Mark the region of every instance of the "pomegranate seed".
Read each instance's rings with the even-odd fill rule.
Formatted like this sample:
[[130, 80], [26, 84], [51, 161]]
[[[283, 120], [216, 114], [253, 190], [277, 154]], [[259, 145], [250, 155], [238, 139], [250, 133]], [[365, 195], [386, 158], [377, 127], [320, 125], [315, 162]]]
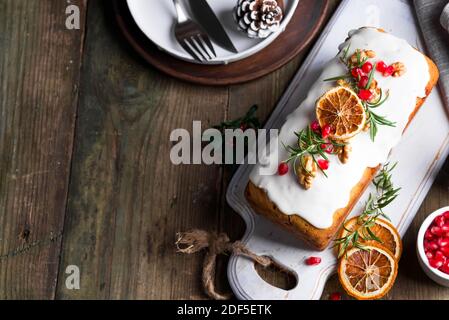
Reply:
[[431, 230], [428, 230], [425, 232], [424, 239], [429, 240], [435, 239], [434, 238], [435, 236], [429, 231]]
[[306, 259], [306, 264], [310, 266], [319, 265], [321, 262], [321, 258], [319, 257], [310, 257]]
[[443, 252], [439, 250], [435, 252], [434, 257], [436, 259], [442, 259], [444, 262], [446, 259], [446, 258]]
[[449, 233], [449, 224], [447, 224], [441, 227], [441, 229], [442, 231], [447, 233], [448, 231]]
[[434, 220], [434, 224], [439, 227], [441, 228], [442, 227], [445, 225], [445, 220], [444, 216], [441, 215], [437, 217]]
[[319, 133], [320, 133], [321, 129], [321, 128], [317, 120], [313, 121], [311, 124], [311, 128], [314, 132]]
[[369, 78], [366, 76], [362, 76], [358, 84], [358, 87], [361, 88], [365, 88], [367, 85], [369, 81]]
[[320, 169], [324, 171], [324, 170], [328, 170], [329, 166], [329, 161], [324, 159], [320, 159], [317, 161], [320, 168]]
[[449, 211], [447, 211], [443, 213], [443, 216], [447, 219], [449, 219]]
[[322, 128], [321, 133], [323, 138], [326, 139], [329, 135], [331, 132], [331, 127], [328, 125], [326, 125]]
[[342, 300], [342, 296], [341, 293], [337, 292], [335, 292], [331, 294], [330, 293], [329, 300]]
[[449, 274], [449, 261], [448, 261], [440, 267], [439, 270], [447, 274]]
[[371, 62], [365, 62], [362, 67], [362, 71], [367, 74], [373, 69], [373, 66]]
[[383, 73], [383, 76], [387, 77], [392, 75], [394, 71], [394, 67], [392, 66], [388, 66]]
[[387, 67], [388, 66], [384, 63], [386, 62], [381, 61], [377, 62], [376, 69], [376, 70], [382, 73], [385, 72], [385, 71]]
[[448, 246], [440, 248], [440, 250], [446, 258], [449, 258], [449, 247]]
[[436, 241], [430, 241], [427, 246], [427, 249], [431, 251], [434, 251], [438, 249], [439, 247]]
[[433, 259], [434, 255], [433, 253], [429, 251], [430, 252], [426, 252], [426, 255], [429, 260], [432, 259]]
[[430, 228], [431, 232], [431, 233], [437, 236], [441, 236], [443, 232], [441, 228], [437, 226], [434, 226]]
[[430, 266], [437, 269], [441, 267], [443, 265], [443, 261], [440, 259], [439, 259], [433, 258], [435, 259], [430, 259], [429, 262]]
[[325, 151], [326, 153], [331, 154], [333, 151], [333, 145], [331, 144], [321, 144], [321, 149]]
[[360, 90], [358, 95], [360, 99], [366, 101], [366, 100], [370, 100], [372, 98], [372, 94], [370, 90], [366, 90], [362, 89], [363, 90]]
[[353, 68], [351, 71], [352, 76], [357, 79], [361, 79], [359, 78], [366, 75], [365, 74], [361, 68]]
[[287, 164], [283, 162], [279, 164], [278, 170], [278, 174], [282, 176], [288, 173], [289, 168]]
[[440, 248], [441, 247], [447, 247], [449, 244], [449, 238], [443, 237], [441, 239], [440, 237], [437, 241], [437, 242]]

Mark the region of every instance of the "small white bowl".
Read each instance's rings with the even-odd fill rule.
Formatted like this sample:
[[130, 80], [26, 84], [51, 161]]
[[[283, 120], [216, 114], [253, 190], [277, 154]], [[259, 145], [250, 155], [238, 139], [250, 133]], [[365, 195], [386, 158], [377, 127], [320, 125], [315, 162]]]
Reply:
[[422, 224], [419, 230], [417, 238], [417, 253], [419, 262], [426, 275], [434, 281], [442, 286], [449, 287], [449, 274], [444, 273], [437, 269], [430, 266], [428, 259], [425, 253], [424, 246], [424, 236], [426, 231], [429, 227], [435, 218], [440, 215], [447, 211], [449, 211], [449, 207], [444, 207], [434, 212], [427, 217]]

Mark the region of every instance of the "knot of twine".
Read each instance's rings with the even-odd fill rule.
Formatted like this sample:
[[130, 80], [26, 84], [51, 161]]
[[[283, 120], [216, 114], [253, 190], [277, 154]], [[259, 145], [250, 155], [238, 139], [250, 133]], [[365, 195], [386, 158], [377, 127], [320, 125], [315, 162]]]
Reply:
[[211, 298], [217, 300], [227, 300], [231, 298], [233, 294], [222, 294], [217, 292], [214, 283], [216, 267], [216, 261], [217, 255], [224, 254], [231, 254], [244, 256], [265, 267], [272, 265], [272, 261], [269, 257], [260, 256], [250, 251], [242, 242], [238, 241], [232, 243], [227, 235], [224, 233], [217, 234], [195, 229], [190, 231], [177, 234], [176, 246], [178, 252], [186, 254], [192, 254], [208, 248], [203, 264], [202, 277], [203, 287], [207, 295]]

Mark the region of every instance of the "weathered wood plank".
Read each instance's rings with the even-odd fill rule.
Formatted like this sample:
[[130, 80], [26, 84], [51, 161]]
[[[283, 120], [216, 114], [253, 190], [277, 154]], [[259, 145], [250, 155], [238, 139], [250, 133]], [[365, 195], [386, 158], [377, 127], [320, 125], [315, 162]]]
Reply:
[[[228, 98], [227, 88], [206, 88], [177, 81], [156, 71], [141, 61], [124, 43], [105, 12], [106, 2], [89, 1], [84, 70], [83, 70], [73, 166], [63, 244], [63, 252], [57, 298], [71, 298], [128, 299], [201, 298], [200, 277], [201, 256], [185, 256], [176, 254], [174, 244], [176, 232], [196, 227], [208, 229], [218, 225], [219, 198], [221, 185], [221, 171], [219, 167], [195, 165], [173, 166], [169, 158], [171, 146], [169, 139], [171, 131], [176, 128], [185, 128], [191, 131], [193, 120], [202, 120], [204, 128], [223, 120]], [[67, 290], [64, 285], [64, 267], [70, 264], [77, 265], [81, 271], [81, 289], [76, 291]]]
[[[77, 101], [79, 73], [84, 30], [67, 30], [65, 26], [67, 2], [61, 1], [0, 0], [0, 7], [0, 199], [0, 299], [17, 298], [49, 299], [54, 297], [58, 268], [61, 238], [66, 203]], [[81, 9], [81, 27], [84, 22], [85, 0], [71, 1]]]

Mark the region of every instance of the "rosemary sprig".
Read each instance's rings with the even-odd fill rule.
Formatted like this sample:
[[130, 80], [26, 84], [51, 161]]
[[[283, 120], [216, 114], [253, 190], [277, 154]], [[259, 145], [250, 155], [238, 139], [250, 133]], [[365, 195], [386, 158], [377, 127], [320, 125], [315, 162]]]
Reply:
[[256, 110], [257, 112], [258, 107], [257, 105], [253, 105], [243, 117], [228, 121], [221, 122], [220, 124], [213, 127], [213, 128], [221, 130], [228, 129], [238, 129], [242, 127], [255, 129], [259, 129], [261, 127], [259, 119], [255, 116]]
[[335, 81], [349, 79], [353, 76], [352, 75], [348, 73], [348, 74], [343, 75], [330, 78], [324, 79], [323, 81], [327, 82], [331, 81]]
[[307, 128], [295, 133], [298, 140], [296, 146], [286, 146], [284, 143], [284, 147], [289, 154], [289, 157], [283, 162], [287, 163], [293, 161], [293, 168], [296, 175], [296, 166], [298, 159], [300, 162], [301, 168], [308, 172], [304, 165], [304, 157], [309, 154], [317, 165], [317, 166], [322, 173], [327, 177], [326, 173], [322, 170], [318, 164], [317, 156], [319, 156], [326, 160], [329, 160], [324, 149], [323, 151], [322, 144], [327, 146], [332, 145], [332, 150], [331, 154], [335, 154], [337, 147], [341, 147], [345, 145], [329, 139], [330, 140], [323, 139], [321, 135], [313, 131], [309, 125]]
[[334, 246], [339, 246], [340, 248], [338, 254], [339, 259], [344, 254], [350, 246], [358, 248], [364, 249], [362, 242], [373, 240], [382, 243], [382, 242], [374, 233], [371, 228], [375, 225], [376, 221], [379, 217], [382, 217], [389, 220], [388, 216], [384, 213], [383, 209], [398, 197], [400, 188], [394, 188], [392, 181], [392, 172], [398, 163], [391, 166], [387, 162], [373, 180], [373, 183], [376, 188], [376, 193], [370, 194], [362, 213], [357, 220], [357, 228], [349, 231], [343, 223], [343, 228], [347, 231], [347, 235], [341, 238], [334, 240], [335, 242]]
[[350, 49], [351, 45], [351, 43], [349, 43], [347, 47], [343, 50], [343, 56], [341, 57], [341, 61], [344, 63], [346, 63], [348, 53]]
[[365, 101], [363, 102], [369, 123], [370, 123], [370, 137], [372, 141], [374, 141], [378, 131], [378, 126], [382, 125], [385, 126], [395, 127], [396, 123], [389, 120], [385, 117], [377, 114], [372, 110], [380, 106], [387, 100], [389, 96], [389, 91], [383, 99], [383, 91], [381, 90], [378, 101], [372, 103]]

